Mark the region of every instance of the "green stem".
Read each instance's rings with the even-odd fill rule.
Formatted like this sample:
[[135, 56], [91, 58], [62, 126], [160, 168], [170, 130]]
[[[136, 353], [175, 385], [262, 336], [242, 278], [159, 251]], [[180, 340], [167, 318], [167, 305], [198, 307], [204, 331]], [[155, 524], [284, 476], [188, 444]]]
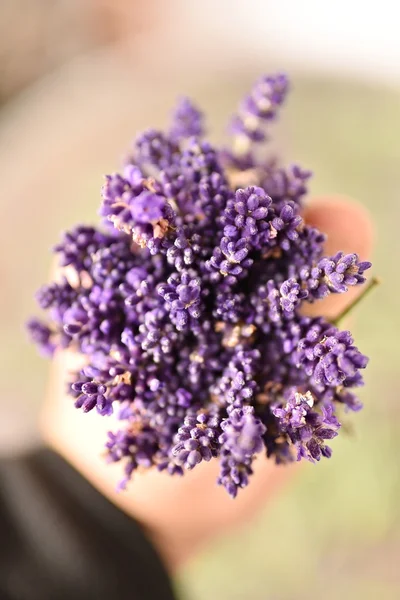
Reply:
[[332, 322], [333, 325], [338, 326], [343, 319], [363, 300], [370, 291], [380, 283], [380, 281], [377, 277], [373, 277], [368, 283], [360, 294], [360, 295], [351, 302], [350, 305], [345, 308]]

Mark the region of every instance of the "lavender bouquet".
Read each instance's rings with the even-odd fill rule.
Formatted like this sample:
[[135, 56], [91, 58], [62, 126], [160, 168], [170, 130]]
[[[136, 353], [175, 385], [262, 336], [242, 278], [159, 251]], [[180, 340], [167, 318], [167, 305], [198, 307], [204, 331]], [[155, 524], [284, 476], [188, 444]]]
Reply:
[[339, 331], [336, 322], [304, 316], [302, 306], [363, 283], [370, 263], [359, 261], [356, 254], [324, 256], [324, 234], [304, 223], [301, 213], [310, 172], [297, 166], [283, 167], [267, 152], [269, 125], [275, 120], [289, 90], [286, 75], [262, 76], [240, 105], [230, 124], [232, 147], [218, 149], [203, 139], [203, 116], [187, 97], [178, 102], [168, 132], [149, 129], [138, 136], [121, 172], [107, 176], [102, 189], [101, 228], [78, 225], [55, 247], [62, 273], [62, 280], [40, 288], [37, 297], [40, 306], [50, 314], [47, 321], [33, 319], [27, 324], [33, 339], [47, 356], [67, 346], [85, 357], [84, 367], [72, 377], [68, 388], [77, 408], [106, 416], [116, 411], [121, 429], [109, 433], [105, 444], [108, 460], [124, 464], [123, 488], [137, 469], [153, 468], [180, 476], [203, 461], [220, 458], [219, 481], [233, 498], [249, 481], [253, 461], [260, 452], [280, 463], [304, 458], [313, 462], [332, 455], [328, 442], [338, 434], [340, 424], [335, 413], [339, 405], [358, 411], [360, 403], [351, 389], [363, 384], [361, 373], [368, 360], [355, 346], [350, 331]]

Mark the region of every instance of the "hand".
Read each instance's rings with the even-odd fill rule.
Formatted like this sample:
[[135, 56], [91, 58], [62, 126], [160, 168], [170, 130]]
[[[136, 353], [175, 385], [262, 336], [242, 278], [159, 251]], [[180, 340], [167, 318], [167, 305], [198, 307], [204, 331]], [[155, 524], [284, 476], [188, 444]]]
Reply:
[[[295, 465], [277, 467], [273, 461], [260, 456], [254, 462], [254, 474], [248, 487], [240, 491], [236, 499], [232, 500], [223, 488], [216, 485], [219, 466], [216, 460], [201, 464], [181, 478], [154, 471], [135, 474], [126, 492], [116, 493], [115, 488], [121, 477], [121, 464], [107, 465], [101, 456], [107, 431], [114, 428], [113, 418], [99, 417], [94, 411], [86, 415], [75, 409], [71, 400], [65, 393], [65, 382], [69, 371], [76, 368], [78, 357], [67, 352], [57, 355], [52, 372], [50, 392], [43, 416], [43, 435], [48, 444], [70, 461], [85, 477], [117, 506], [140, 521], [148, 531], [170, 569], [176, 569], [209, 541], [235, 526], [247, 523], [280, 489], [283, 484], [294, 474]], [[325, 198], [314, 201], [305, 211], [305, 220], [328, 235], [326, 250], [328, 255], [339, 250], [358, 253], [363, 260], [369, 257], [372, 241], [372, 227], [368, 216], [360, 206], [338, 198]], [[352, 288], [348, 293], [331, 297], [308, 307], [308, 313], [335, 317], [360, 293], [360, 289]]]

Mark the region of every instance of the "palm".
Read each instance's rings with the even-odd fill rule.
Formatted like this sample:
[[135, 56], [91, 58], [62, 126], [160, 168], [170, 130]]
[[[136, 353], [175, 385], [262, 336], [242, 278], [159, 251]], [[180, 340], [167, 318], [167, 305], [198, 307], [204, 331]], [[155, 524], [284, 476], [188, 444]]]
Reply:
[[[282, 484], [293, 472], [293, 467], [279, 467], [262, 456], [256, 460], [251, 483], [234, 501], [216, 483], [219, 467], [217, 461], [201, 464], [181, 478], [169, 476], [155, 471], [135, 474], [134, 480], [125, 493], [116, 494], [115, 488], [121, 476], [120, 465], [106, 465], [100, 453], [108, 430], [113, 429], [112, 419], [100, 418], [95, 414], [81, 415], [65, 397], [65, 383], [69, 371], [76, 367], [77, 356], [66, 353], [57, 357], [52, 373], [50, 398], [43, 419], [44, 435], [49, 444], [71, 461], [82, 473], [112, 501], [128, 513], [140, 520], [149, 531], [171, 568], [178, 566], [207, 541], [235, 525], [246, 522], [277, 492]], [[363, 260], [369, 255], [372, 237], [371, 227], [368, 217], [359, 206], [333, 199], [317, 202], [306, 210], [305, 219], [328, 234], [327, 253], [332, 253], [338, 250], [357, 252]], [[332, 317], [340, 313], [359, 291], [353, 288], [348, 294], [329, 298], [316, 306], [317, 313]], [[311, 304], [310, 314], [316, 309]]]

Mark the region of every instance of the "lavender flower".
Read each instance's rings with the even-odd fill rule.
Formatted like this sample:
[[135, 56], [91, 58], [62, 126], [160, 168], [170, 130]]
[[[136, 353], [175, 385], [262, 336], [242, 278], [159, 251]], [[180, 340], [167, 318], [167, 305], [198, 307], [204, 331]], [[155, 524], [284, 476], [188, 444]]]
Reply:
[[268, 228], [268, 223], [267, 218], [270, 213], [269, 208], [272, 201], [262, 188], [252, 186], [245, 189], [236, 190], [235, 199], [228, 201], [224, 214], [223, 222], [225, 223], [224, 231], [224, 235], [233, 240], [238, 240], [240, 237], [252, 240], [258, 236], [261, 232]]
[[233, 498], [251, 479], [253, 460], [263, 453], [281, 463], [304, 458], [313, 462], [332, 455], [327, 442], [337, 435], [340, 425], [334, 413], [338, 404], [354, 411], [362, 407], [352, 388], [363, 384], [361, 373], [368, 361], [355, 345], [351, 335], [323, 319], [303, 316], [303, 302], [315, 302], [331, 293], [345, 293], [350, 286], [363, 284], [369, 264], [354, 254], [325, 256], [325, 235], [304, 223], [301, 213], [311, 172], [298, 165], [286, 167], [260, 150], [290, 88], [285, 75], [262, 76], [244, 99], [232, 121], [233, 147], [220, 149], [204, 139], [203, 116], [190, 100], [183, 98], [175, 109], [168, 132], [150, 129], [137, 136], [122, 172], [108, 175], [102, 189], [101, 228], [80, 225], [65, 233], [55, 248], [62, 271], [61, 278], [39, 289], [37, 301], [48, 317], [29, 321], [27, 330], [44, 355], [51, 355], [60, 348], [69, 348], [83, 357], [84, 368], [73, 374], [68, 390], [77, 407], [84, 412], [96, 410], [102, 417], [115, 412], [121, 429], [109, 433], [106, 443], [107, 461], [122, 463], [124, 475], [120, 486], [123, 490], [137, 469], [152, 468], [179, 476], [204, 461], [220, 458], [219, 482]]
[[285, 204], [282, 208], [277, 216], [273, 219], [271, 224], [272, 228], [272, 237], [275, 238], [275, 242], [282, 250], [286, 251], [290, 250], [291, 242], [297, 240], [299, 234], [297, 230], [302, 226], [303, 222], [302, 218], [297, 214], [296, 209], [291, 206], [291, 204]]
[[252, 316], [254, 323], [263, 329], [265, 333], [271, 330], [272, 325], [282, 324], [282, 322], [292, 317], [300, 306], [302, 302], [308, 295], [307, 290], [303, 290], [294, 278], [285, 281], [280, 285], [272, 279], [267, 281], [265, 285], [257, 286], [250, 297], [250, 301], [254, 309]]
[[218, 456], [218, 434], [220, 430], [220, 422], [217, 415], [209, 414], [203, 412], [197, 415], [186, 416], [182, 427], [178, 431], [176, 438], [176, 445], [172, 448], [171, 453], [174, 458], [175, 463], [183, 466], [187, 469], [192, 469], [203, 460], [208, 462], [214, 456]]
[[237, 344], [243, 339], [238, 339], [233, 331], [233, 340], [230, 335], [223, 343], [228, 346], [233, 346], [233, 353], [220, 378], [212, 388], [211, 393], [220, 400], [219, 401], [227, 406], [242, 407], [244, 403], [249, 402], [253, 397], [258, 387], [255, 378], [259, 368], [260, 354], [259, 350], [249, 350]]
[[220, 467], [220, 473], [216, 483], [223, 486], [232, 498], [236, 497], [239, 489], [247, 487], [249, 483], [249, 478], [253, 473], [251, 466], [252, 459], [248, 459], [243, 462], [237, 461], [228, 450], [223, 449], [221, 450]]
[[246, 96], [240, 105], [238, 114], [233, 117], [231, 124], [231, 130], [234, 134], [243, 136], [254, 142], [260, 142], [266, 140], [266, 135], [264, 129], [264, 124], [276, 118], [278, 110], [284, 101], [288, 90], [288, 80], [285, 74], [279, 74], [274, 76], [265, 76], [260, 78], [256, 83], [248, 96]]
[[254, 414], [254, 408], [251, 406], [245, 406], [242, 408], [232, 408], [228, 409], [228, 417], [221, 424], [221, 428], [223, 432], [218, 440], [237, 460], [244, 461], [262, 450], [263, 446], [263, 435], [267, 429], [264, 425]]
[[149, 129], [138, 136], [135, 142], [134, 149], [134, 156], [132, 160], [143, 168], [152, 168], [154, 171], [164, 169], [173, 164], [177, 154], [177, 147], [170, 138], [166, 136], [161, 132], [154, 129]]
[[171, 137], [178, 140], [184, 138], [188, 138], [193, 136], [198, 137], [203, 135], [203, 115], [194, 105], [190, 99], [186, 97], [181, 97], [173, 113], [172, 125], [169, 132]]
[[302, 168], [298, 165], [293, 165], [288, 168], [276, 168], [268, 169], [262, 179], [262, 185], [266, 192], [272, 199], [276, 211], [279, 212], [286, 204], [290, 204], [295, 209], [302, 206], [304, 196], [307, 192], [307, 182], [311, 176], [311, 172]]
[[88, 412], [92, 410], [96, 407], [100, 415], [109, 415], [113, 413], [112, 404], [106, 396], [107, 389], [105, 385], [96, 383], [95, 381], [80, 381], [72, 384], [72, 388], [73, 392], [79, 392], [80, 394], [75, 402], [75, 408], [82, 408], [83, 412]]
[[334, 415], [332, 405], [322, 406], [322, 414], [313, 411], [314, 399], [310, 391], [303, 395], [296, 392], [292, 392], [286, 405], [282, 408], [276, 407], [272, 408], [272, 412], [279, 420], [281, 429], [286, 432], [297, 449], [297, 460], [304, 458], [312, 462], [319, 461], [322, 456], [329, 458], [331, 455], [331, 449], [325, 444], [325, 440], [333, 439], [337, 434], [340, 424]]
[[108, 440], [105, 445], [108, 452], [108, 462], [118, 462], [122, 460], [127, 460], [124, 467], [125, 475], [124, 479], [119, 483], [118, 490], [124, 490], [134, 471], [137, 467], [148, 468], [153, 465], [157, 451], [157, 438], [153, 429], [147, 426], [139, 427], [136, 432], [134, 425], [125, 431], [121, 430], [115, 433], [111, 432], [108, 433]]
[[224, 487], [231, 497], [236, 497], [239, 488], [243, 488], [247, 486], [249, 482], [249, 477], [252, 473], [251, 465], [256, 454], [260, 453], [264, 448], [263, 434], [265, 433], [266, 429], [265, 425], [254, 414], [254, 410], [253, 406], [243, 406], [243, 408], [229, 408], [227, 418], [221, 422], [222, 433], [218, 439], [222, 449], [221, 456], [221, 463], [220, 474], [217, 482]]
[[201, 312], [201, 279], [195, 274], [187, 271], [179, 274], [172, 274], [168, 280], [168, 284], [160, 286], [158, 291], [160, 295], [166, 302], [166, 308], [170, 311], [172, 321], [175, 323], [178, 330], [184, 330], [190, 323], [191, 319], [199, 319]]
[[218, 280], [221, 274], [226, 280], [227, 285], [233, 285], [237, 283], [238, 279], [246, 276], [248, 267], [252, 265], [253, 261], [249, 256], [250, 246], [247, 240], [243, 238], [236, 242], [230, 241], [228, 237], [223, 237], [219, 246], [215, 248], [213, 255], [206, 263], [207, 269], [211, 271], [215, 270]]
[[56, 348], [56, 344], [52, 342], [52, 331], [50, 327], [46, 324], [35, 318], [31, 318], [27, 324], [27, 328], [33, 342], [36, 343], [40, 350], [44, 356], [52, 356]]
[[349, 331], [340, 331], [318, 319], [310, 325], [305, 337], [298, 342], [298, 358], [310, 380], [317, 385], [328, 387], [334, 387], [342, 385], [349, 387], [362, 385], [363, 381], [359, 371], [367, 366], [368, 360], [353, 344], [353, 339]]
[[301, 301], [307, 298], [308, 294], [307, 290], [303, 290], [296, 280], [292, 278], [285, 281], [280, 287], [280, 303], [282, 308], [285, 312], [290, 313], [294, 311]]
[[[106, 217], [118, 230], [131, 235], [134, 242], [143, 247], [148, 246], [153, 249], [155, 240], [161, 240], [175, 223], [175, 214], [172, 207], [161, 194], [155, 192], [152, 181], [144, 179], [139, 169], [128, 165], [125, 169], [123, 178], [118, 174], [107, 176], [106, 182], [102, 189], [103, 203], [101, 207], [100, 214]], [[157, 250], [160, 246], [156, 244]]]

